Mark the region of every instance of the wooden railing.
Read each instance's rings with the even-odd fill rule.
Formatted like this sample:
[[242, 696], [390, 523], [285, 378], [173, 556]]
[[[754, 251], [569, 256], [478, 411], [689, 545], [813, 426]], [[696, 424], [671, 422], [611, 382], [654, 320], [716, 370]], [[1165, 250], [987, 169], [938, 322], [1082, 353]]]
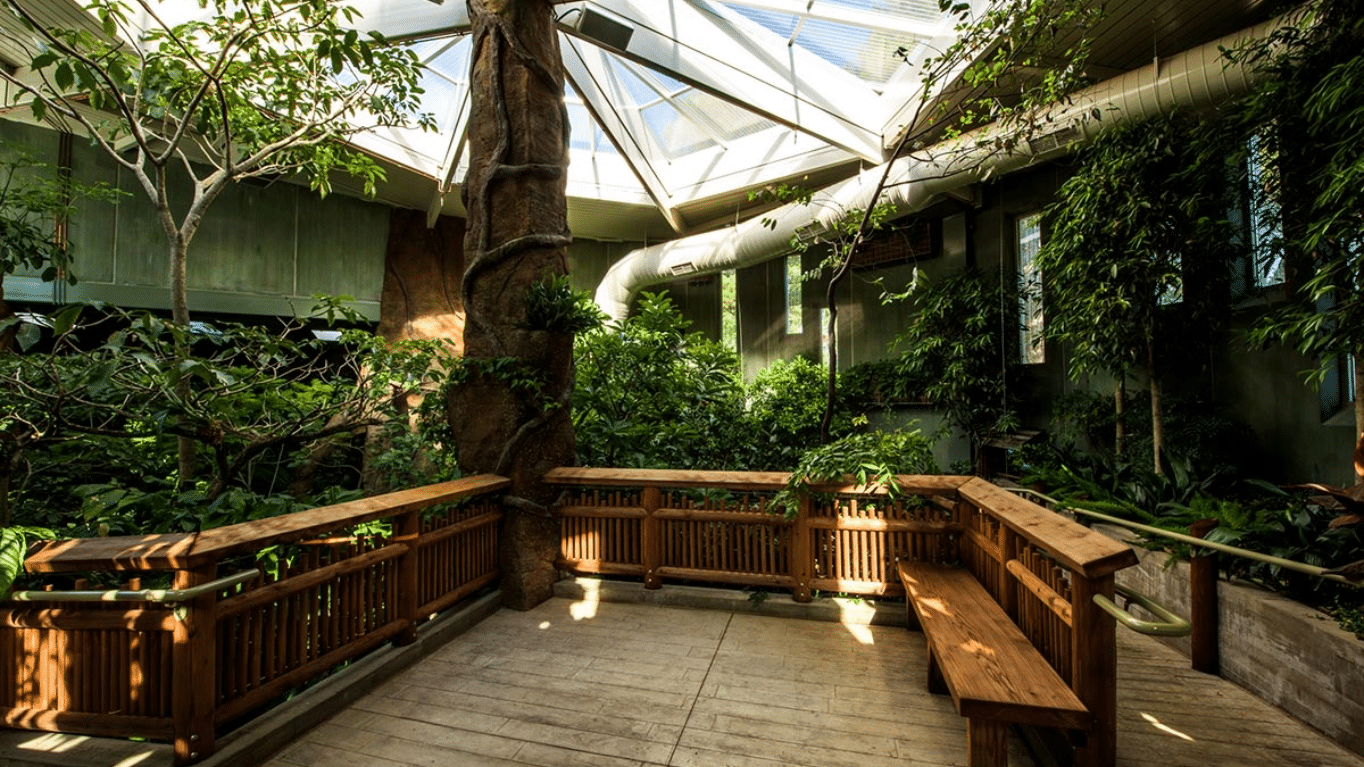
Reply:
[[1112, 765], [1116, 740], [1116, 679], [1115, 622], [1092, 601], [1096, 594], [1113, 599], [1115, 571], [1138, 563], [1131, 549], [978, 478], [955, 476], [906, 476], [897, 478], [904, 495], [891, 500], [882, 489], [851, 485], [814, 487], [791, 518], [771, 502], [788, 477], [780, 474], [567, 468], [550, 471], [545, 480], [569, 491], [556, 510], [562, 521], [560, 567], [573, 572], [636, 576], [649, 588], [661, 588], [664, 579], [790, 588], [795, 601], [809, 601], [814, 590], [865, 595], [903, 595], [894, 564], [899, 560], [960, 563], [976, 576], [1090, 710], [1096, 724], [1075, 756], [1082, 765]]
[[195, 761], [213, 753], [216, 735], [292, 689], [389, 640], [401, 645], [414, 641], [417, 624], [497, 580], [498, 493], [510, 483], [504, 478], [484, 475], [192, 534], [70, 540], [47, 545], [26, 560], [30, 572], [117, 573], [146, 581], [168, 572], [172, 589], [189, 589], [233, 572], [255, 569], [260, 575], [245, 585], [212, 591], [180, 603], [55, 601], [0, 603], [0, 722], [9, 727], [172, 741], [177, 765]]

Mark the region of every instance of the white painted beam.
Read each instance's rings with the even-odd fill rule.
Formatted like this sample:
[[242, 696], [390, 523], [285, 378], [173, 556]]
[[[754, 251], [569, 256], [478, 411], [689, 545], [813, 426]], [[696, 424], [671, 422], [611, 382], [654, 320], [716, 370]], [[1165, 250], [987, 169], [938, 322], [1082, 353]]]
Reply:
[[654, 157], [647, 144], [648, 128], [635, 110], [619, 108], [623, 104], [630, 104], [634, 101], [611, 69], [602, 50], [593, 45], [566, 35], [561, 35], [561, 48], [566, 76], [590, 113], [601, 127], [674, 230], [680, 232], [686, 226], [673, 207], [669, 191], [654, 166]]

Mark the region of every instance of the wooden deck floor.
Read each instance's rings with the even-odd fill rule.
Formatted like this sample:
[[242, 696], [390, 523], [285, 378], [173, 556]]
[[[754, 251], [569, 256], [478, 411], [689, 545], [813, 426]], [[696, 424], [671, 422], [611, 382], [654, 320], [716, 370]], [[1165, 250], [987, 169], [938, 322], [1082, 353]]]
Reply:
[[[869, 767], [964, 764], [964, 721], [953, 712], [949, 699], [923, 693], [924, 655], [921, 637], [902, 628], [852, 626], [723, 612], [612, 603], [591, 604], [557, 598], [528, 613], [502, 611], [277, 754], [268, 767], [540, 766], [547, 767], [778, 767], [782, 766]], [[1120, 765], [1124, 767], [1309, 766], [1364, 767], [1363, 761], [1228, 682], [1188, 670], [1186, 660], [1152, 641], [1120, 630]], [[1011, 765], [1033, 765], [1024, 748], [1013, 742]]]

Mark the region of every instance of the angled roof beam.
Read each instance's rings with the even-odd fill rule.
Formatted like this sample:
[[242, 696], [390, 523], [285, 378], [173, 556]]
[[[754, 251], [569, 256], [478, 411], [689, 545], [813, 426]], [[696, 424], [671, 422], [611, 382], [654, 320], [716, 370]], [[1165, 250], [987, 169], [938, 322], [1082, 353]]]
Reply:
[[637, 114], [625, 114], [615, 105], [631, 103], [622, 85], [609, 68], [603, 50], [572, 37], [561, 35], [561, 47], [566, 77], [593, 118], [600, 126], [647, 192], [669, 224], [677, 233], [685, 230], [685, 223], [671, 203], [671, 197], [662, 179], [655, 170], [648, 149], [640, 143], [649, 131]]
[[[786, 45], [786, 40], [726, 9], [694, 0], [586, 0], [568, 5], [560, 15], [563, 31], [609, 48], [626, 57], [781, 124], [816, 137], [874, 163], [884, 160], [881, 133], [863, 126], [882, 124], [884, 117], [875, 91], [865, 82], [800, 47]], [[601, 34], [603, 27], [614, 34]]]

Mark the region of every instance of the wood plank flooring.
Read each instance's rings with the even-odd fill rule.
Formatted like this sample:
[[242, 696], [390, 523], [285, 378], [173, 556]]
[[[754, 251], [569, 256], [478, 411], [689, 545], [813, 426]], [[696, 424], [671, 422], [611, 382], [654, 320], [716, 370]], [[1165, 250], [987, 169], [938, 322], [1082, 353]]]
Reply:
[[[925, 693], [923, 637], [897, 627], [853, 626], [724, 612], [617, 603], [590, 604], [559, 598], [526, 613], [503, 610], [295, 742], [269, 762], [267, 767], [510, 767], [529, 764], [545, 767], [771, 767], [798, 765], [825, 767], [949, 766], [965, 764], [964, 722], [952, 709], [949, 698]], [[1364, 767], [1364, 762], [1227, 681], [1189, 671], [1185, 659], [1152, 641], [1123, 631], [1120, 635], [1120, 767], [1214, 767], [1222, 765]], [[1010, 765], [1025, 767], [1034, 764], [1019, 742], [1011, 739]]]

